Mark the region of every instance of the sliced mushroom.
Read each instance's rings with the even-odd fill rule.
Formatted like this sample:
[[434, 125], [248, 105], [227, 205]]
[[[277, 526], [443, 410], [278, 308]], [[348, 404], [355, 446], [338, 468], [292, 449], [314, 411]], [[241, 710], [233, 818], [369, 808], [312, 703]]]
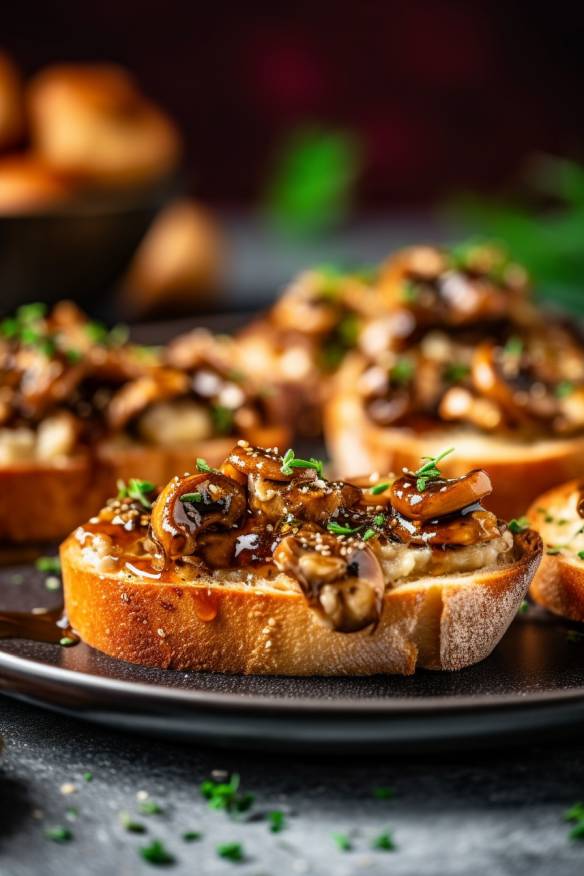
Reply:
[[274, 552], [274, 561], [280, 570], [296, 578], [309, 604], [326, 624], [338, 632], [356, 632], [377, 623], [381, 615], [385, 585], [380, 564], [372, 549], [361, 542], [346, 543], [346, 555], [339, 554], [339, 540], [325, 534], [302, 530], [299, 534], [285, 537]]
[[477, 503], [492, 492], [492, 486], [489, 476], [484, 470], [476, 469], [463, 477], [451, 479], [439, 478], [426, 481], [424, 489], [419, 491], [417, 483], [418, 479], [415, 474], [407, 474], [395, 481], [391, 487], [391, 498], [394, 508], [404, 517], [415, 520], [426, 520], [442, 517]]
[[150, 375], [141, 377], [126, 384], [119, 389], [113, 397], [108, 407], [107, 414], [109, 425], [116, 430], [122, 429], [133, 419], [154, 403], [185, 395], [189, 389], [189, 382], [186, 374], [172, 369], [159, 369]]
[[227, 463], [235, 469], [244, 475], [260, 477], [266, 480], [280, 482], [289, 482], [296, 478], [311, 480], [316, 477], [315, 469], [299, 468], [292, 470], [290, 474], [282, 473], [283, 461], [278, 449], [264, 449], [255, 447], [244, 441], [239, 441], [227, 457]]
[[152, 537], [170, 559], [195, 553], [198, 535], [210, 527], [216, 527], [227, 530], [236, 525], [242, 518], [246, 510], [246, 495], [242, 486], [229, 478], [217, 472], [191, 475], [183, 478], [174, 478], [164, 489], [155, 503], [152, 511], [151, 526]]
[[307, 480], [298, 477], [286, 484], [266, 480], [262, 478], [251, 478], [250, 483], [250, 507], [253, 511], [260, 512], [269, 520], [275, 522], [288, 515], [316, 523], [323, 523], [337, 514], [339, 510], [353, 508], [361, 500], [361, 491], [352, 485], [340, 482], [326, 482], [319, 479]]
[[327, 294], [332, 284], [323, 271], [309, 270], [301, 273], [292, 283], [273, 308], [271, 316], [273, 322], [280, 330], [295, 330], [300, 327], [303, 333], [310, 335], [323, 335], [334, 329], [339, 317], [335, 291], [343, 281], [343, 277], [334, 278], [333, 294]]
[[394, 517], [390, 522], [391, 532], [404, 543], [418, 545], [453, 546], [466, 546], [488, 541], [498, 538], [501, 534], [497, 518], [490, 512], [480, 509], [467, 514], [457, 515], [446, 519], [422, 520], [412, 520], [399, 516]]

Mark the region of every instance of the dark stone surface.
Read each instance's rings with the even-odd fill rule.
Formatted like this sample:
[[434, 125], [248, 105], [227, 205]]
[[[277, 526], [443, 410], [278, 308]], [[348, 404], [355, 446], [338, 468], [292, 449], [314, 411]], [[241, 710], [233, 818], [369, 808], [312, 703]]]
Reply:
[[[526, 735], [521, 747], [497, 752], [443, 753], [439, 755], [320, 758], [228, 752], [124, 736], [0, 698], [0, 730], [6, 742], [0, 765], [0, 873], [4, 876], [46, 876], [148, 873], [155, 868], [142, 862], [137, 849], [153, 837], [162, 839], [178, 861], [169, 871], [179, 876], [236, 872], [250, 876], [285, 874], [411, 874], [415, 876], [526, 874], [544, 876], [581, 873], [584, 846], [569, 840], [562, 812], [584, 793], [584, 760], [579, 743], [543, 743]], [[241, 824], [221, 813], [209, 810], [197, 787], [214, 768], [241, 772], [243, 787], [257, 794], [250, 818]], [[136, 812], [136, 792], [143, 790], [164, 807], [164, 815], [138, 816], [149, 830], [143, 837], [127, 833], [119, 824], [119, 811]], [[236, 865], [217, 857], [215, 844], [233, 840], [244, 842], [246, 861]], [[75, 837], [66, 845], [58, 845], [43, 837], [45, 827], [57, 824], [69, 825]], [[273, 807], [286, 811], [288, 827], [278, 835], [269, 832], [263, 815]], [[398, 847], [396, 852], [371, 851], [370, 840], [384, 829], [391, 829]], [[338, 831], [351, 835], [353, 851], [338, 851], [330, 834]], [[395, 787], [394, 800], [375, 800], [370, 789], [381, 784]], [[190, 829], [203, 831], [201, 842], [186, 844], [180, 835]], [[79, 810], [77, 821], [68, 822], [65, 813], [71, 805]], [[60, 785], [71, 782], [78, 790], [63, 796]], [[94, 772], [91, 784], [82, 779], [86, 769]]]

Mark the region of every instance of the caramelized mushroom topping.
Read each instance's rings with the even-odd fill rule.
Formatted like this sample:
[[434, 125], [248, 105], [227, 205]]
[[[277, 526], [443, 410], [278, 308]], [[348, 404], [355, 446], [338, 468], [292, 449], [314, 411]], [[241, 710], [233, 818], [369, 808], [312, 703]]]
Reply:
[[245, 441], [239, 441], [229, 455], [226, 461], [241, 474], [258, 476], [267, 480], [282, 482], [288, 482], [295, 478], [301, 477], [311, 479], [315, 478], [315, 470], [303, 469], [293, 471], [289, 474], [282, 473], [283, 460], [277, 449], [264, 449], [253, 447]]
[[398, 513], [409, 519], [423, 521], [445, 516], [479, 502], [492, 492], [492, 484], [485, 470], [477, 469], [462, 477], [453, 479], [437, 478], [428, 481], [422, 490], [418, 489], [417, 476], [409, 473], [395, 481], [391, 487], [391, 501]]
[[245, 490], [234, 481], [218, 472], [191, 475], [180, 479], [175, 477], [164, 489], [153, 507], [151, 523], [152, 537], [170, 559], [195, 553], [198, 535], [210, 527], [228, 530], [240, 521], [247, 508]]
[[309, 603], [327, 625], [339, 632], [356, 632], [377, 623], [380, 618], [385, 587], [382, 571], [379, 562], [370, 547], [359, 542], [350, 542], [344, 547], [342, 556], [339, 539], [303, 530], [296, 535], [284, 538], [274, 552], [274, 560], [278, 568], [297, 579]]
[[431, 520], [413, 520], [400, 516], [394, 517], [390, 522], [391, 532], [403, 542], [416, 545], [465, 546], [489, 541], [500, 536], [500, 529], [495, 515], [482, 509], [478, 509], [463, 515], [451, 516], [451, 518], [438, 518]]
[[312, 522], [323, 524], [342, 509], [349, 509], [358, 503], [361, 497], [361, 492], [350, 484], [325, 482], [318, 479], [309, 480], [296, 478], [288, 484], [284, 484], [259, 478], [250, 480], [250, 506], [252, 510], [262, 512], [268, 520], [276, 521], [285, 516], [290, 515]]
[[[153, 502], [153, 484], [132, 480], [106, 510], [110, 513], [96, 521], [101, 533], [107, 521], [107, 536], [123, 546], [127, 538], [140, 547], [135, 563], [145, 561], [171, 575], [170, 560], [204, 571], [255, 568], [255, 575], [270, 580], [280, 571], [295, 578], [309, 605], [333, 630], [350, 633], [374, 626], [380, 619], [385, 589], [385, 578], [408, 576], [410, 572], [388, 571], [385, 564], [387, 556], [408, 548], [433, 547], [439, 560], [432, 559], [432, 568], [448, 566], [447, 548], [458, 549], [500, 538], [502, 531], [494, 515], [482, 508], [479, 501], [492, 490], [487, 473], [478, 469], [459, 479], [443, 479], [437, 466], [453, 449], [428, 458], [416, 473], [407, 473], [392, 484], [391, 477], [361, 480], [356, 483], [332, 482], [323, 479], [321, 461], [297, 459], [291, 449], [282, 457], [274, 450], [258, 450], [240, 441], [218, 472], [198, 459], [199, 473], [174, 478]], [[401, 565], [402, 554], [397, 569], [416, 567], [413, 556]], [[118, 538], [113, 530], [117, 524], [123, 528]], [[247, 578], [253, 584], [253, 572]]]

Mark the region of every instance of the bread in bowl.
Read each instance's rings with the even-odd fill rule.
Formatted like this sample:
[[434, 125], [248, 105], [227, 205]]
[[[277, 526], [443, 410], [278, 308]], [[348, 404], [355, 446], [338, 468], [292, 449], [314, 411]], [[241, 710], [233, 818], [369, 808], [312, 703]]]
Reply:
[[24, 100], [23, 87], [20, 73], [11, 59], [6, 53], [0, 51], [0, 150], [16, 145], [23, 136], [25, 127]]
[[584, 507], [582, 503], [584, 485], [581, 480], [572, 480], [548, 491], [538, 497], [529, 508], [524, 522], [540, 534], [544, 544], [544, 551], [541, 563], [530, 587], [530, 594], [536, 602], [555, 614], [577, 621], [584, 621]]
[[344, 476], [372, 470], [400, 470], [437, 447], [456, 446], [457, 456], [445, 461], [445, 472], [452, 476], [474, 466], [486, 466], [493, 480], [494, 492], [489, 507], [504, 516], [519, 516], [541, 491], [584, 472], [584, 344], [577, 328], [538, 310], [530, 299], [525, 272], [493, 247], [474, 246], [462, 253], [429, 247], [415, 247], [397, 254], [380, 271], [377, 293], [384, 304], [378, 316], [364, 324], [358, 339], [359, 350], [350, 353], [339, 367], [323, 413], [326, 442], [337, 472]]
[[41, 160], [29, 154], [7, 156], [0, 159], [0, 215], [10, 215], [36, 213], [60, 207], [69, 202], [72, 196], [72, 188], [63, 178]]
[[319, 461], [297, 459], [290, 450], [283, 457], [275, 450], [261, 451], [240, 440], [217, 470], [200, 461], [196, 472], [170, 481], [160, 492], [152, 487], [130, 496], [126, 487], [97, 514], [74, 531], [60, 547], [66, 611], [70, 624], [86, 643], [114, 657], [135, 663], [166, 668], [284, 675], [411, 674], [418, 668], [457, 670], [486, 658], [503, 635], [522, 601], [541, 554], [541, 539], [533, 531], [512, 532], [479, 504], [491, 489], [487, 473], [478, 470], [456, 480], [443, 480], [434, 460], [416, 472], [394, 480], [375, 478], [346, 483], [325, 481]]
[[35, 153], [57, 171], [85, 183], [112, 186], [143, 184], [166, 176], [177, 167], [181, 151], [180, 137], [172, 121], [142, 94], [131, 76], [122, 68], [112, 64], [79, 65], [63, 64], [45, 68], [27, 86], [27, 102], [31, 120], [32, 142]]
[[175, 346], [168, 353], [127, 343], [124, 332], [89, 321], [73, 304], [63, 302], [50, 312], [42, 305], [26, 305], [0, 325], [0, 541], [42, 541], [59, 538], [99, 507], [115, 489], [116, 481], [130, 476], [162, 482], [192, 466], [195, 457], [202, 454], [214, 464], [221, 462], [236, 436], [245, 436], [262, 445], [286, 440], [287, 434], [272, 417], [272, 405], [243, 374], [231, 374], [230, 340], [216, 338], [202, 330], [178, 342], [176, 349], [182, 350], [182, 367], [174, 367]]

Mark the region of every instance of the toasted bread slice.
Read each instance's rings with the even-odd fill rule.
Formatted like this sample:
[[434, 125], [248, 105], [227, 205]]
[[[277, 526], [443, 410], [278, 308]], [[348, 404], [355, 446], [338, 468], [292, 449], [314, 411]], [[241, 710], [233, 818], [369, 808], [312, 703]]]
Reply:
[[154, 581], [126, 570], [109, 573], [100, 572], [88, 564], [79, 541], [72, 534], [60, 548], [67, 615], [72, 626], [86, 643], [116, 658], [146, 666], [237, 673], [285, 675], [334, 675], [411, 674], [419, 667], [436, 670], [457, 670], [480, 661], [490, 654], [510, 625], [526, 592], [541, 553], [541, 542], [533, 532], [515, 536], [516, 556], [515, 562], [470, 573], [426, 577], [404, 583], [386, 591], [381, 619], [376, 629], [347, 634], [329, 629], [312, 612], [293, 578], [283, 574], [269, 581], [257, 576], [204, 577], [197, 580]]
[[353, 477], [369, 471], [388, 472], [401, 472], [403, 467], [415, 470], [424, 456], [433, 456], [438, 450], [453, 446], [457, 452], [443, 461], [441, 467], [446, 477], [456, 477], [473, 468], [481, 467], [487, 470], [493, 483], [493, 493], [485, 502], [486, 507], [505, 519], [521, 516], [535, 498], [549, 488], [584, 474], [584, 436], [571, 438], [542, 440], [535, 444], [495, 437], [447, 426], [417, 434], [410, 429], [382, 427], [374, 423], [367, 415], [357, 388], [360, 365], [359, 356], [347, 359], [336, 380], [334, 389], [324, 411], [324, 427], [327, 446], [335, 471], [344, 477]]
[[577, 621], [584, 621], [584, 520], [578, 513], [577, 507], [581, 494], [581, 481], [573, 480], [549, 491], [538, 497], [528, 510], [527, 517], [531, 527], [539, 532], [544, 543], [544, 552], [541, 564], [531, 584], [530, 593], [535, 601], [555, 614]]
[[69, 621], [85, 642], [112, 656], [143, 665], [211, 671], [289, 675], [410, 674], [418, 667], [453, 670], [468, 666], [488, 656], [514, 618], [541, 556], [542, 541], [535, 531], [510, 532], [505, 523], [480, 507], [480, 499], [491, 491], [490, 481], [483, 471], [450, 482], [434, 468], [423, 484], [405, 477], [391, 484], [326, 482], [320, 461], [300, 459], [289, 449], [283, 457], [273, 450], [260, 450], [240, 440], [217, 470], [198, 464], [198, 472], [173, 479], [159, 492], [151, 488], [138, 496], [120, 495], [66, 539], [61, 548], [65, 606]]

